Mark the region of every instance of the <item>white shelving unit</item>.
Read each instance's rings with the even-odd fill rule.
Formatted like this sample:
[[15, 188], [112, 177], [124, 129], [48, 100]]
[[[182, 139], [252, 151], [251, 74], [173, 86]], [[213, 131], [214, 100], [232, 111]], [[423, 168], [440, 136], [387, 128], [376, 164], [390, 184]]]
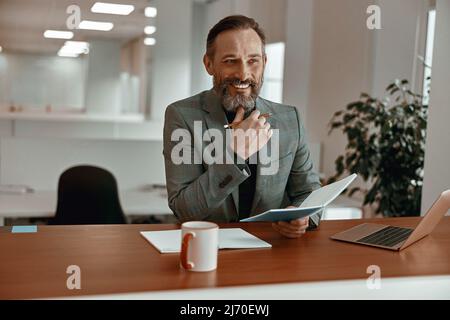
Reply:
[[126, 123], [141, 123], [145, 121], [145, 118], [143, 114], [130, 114], [110, 115], [106, 114], [86, 113], [62, 113], [54, 112], [56, 113], [33, 112], [0, 112], [0, 119], [13, 120], [24, 120], [47, 121], [57, 121], [88, 122], [103, 122]]
[[66, 113], [14, 112], [0, 112], [0, 138], [26, 137], [27, 138], [57, 138], [80, 139], [124, 140], [153, 141], [162, 141], [163, 121], [146, 119], [144, 114], [122, 114], [118, 115], [110, 114], [88, 113]]

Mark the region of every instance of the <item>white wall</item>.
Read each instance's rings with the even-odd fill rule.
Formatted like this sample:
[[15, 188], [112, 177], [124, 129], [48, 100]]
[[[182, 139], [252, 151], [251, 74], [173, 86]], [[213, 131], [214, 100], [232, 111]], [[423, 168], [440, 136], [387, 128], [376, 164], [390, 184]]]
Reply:
[[142, 37], [138, 37], [130, 41], [121, 47], [121, 99], [121, 111], [124, 113], [138, 113], [145, 114], [147, 111], [146, 105], [147, 89], [147, 51]]
[[164, 166], [162, 152], [162, 122], [122, 123], [91, 121], [52, 121], [0, 120], [0, 184], [24, 184], [29, 185], [36, 189], [54, 190], [60, 173], [65, 169], [73, 165], [86, 163], [108, 168], [118, 179], [120, 189], [127, 189], [139, 187], [146, 184], [159, 183], [164, 183]]
[[[8, 137], [12, 136], [13, 129], [13, 125], [12, 121], [8, 120], [0, 119], [0, 140], [2, 136], [3, 137]], [[1, 160], [1, 153], [0, 155], [0, 162]], [[1, 144], [1, 139], [0, 142]]]
[[5, 107], [5, 106], [10, 103], [10, 91], [10, 82], [8, 79], [8, 72], [7, 74], [8, 66], [8, 62], [7, 55], [5, 54], [0, 53], [0, 108], [1, 106]]
[[242, 14], [254, 18], [265, 31], [267, 43], [284, 42], [286, 38], [285, 22], [286, 16], [286, 0], [235, 0], [229, 1], [232, 5], [231, 10], [231, 14]]
[[88, 56], [88, 70], [86, 84], [86, 108], [88, 113], [97, 113], [118, 114], [121, 112], [120, 95], [120, 72], [121, 74], [120, 65], [120, 42], [111, 40], [97, 40], [95, 41], [90, 41], [90, 52]]
[[[2, 120], [0, 123], [0, 128], [4, 126], [8, 129], [9, 134], [5, 137], [11, 136], [21, 138], [54, 138], [81, 139], [93, 140], [97, 139], [124, 140], [139, 140], [143, 141], [154, 140], [162, 140], [163, 123], [159, 121], [131, 122], [129, 123], [124, 122], [102, 121], [74, 121], [68, 120], [64, 121], [60, 120], [56, 121], [42, 120]], [[0, 138], [6, 136], [2, 134]], [[0, 129], [0, 135], [3, 130]]]
[[430, 93], [429, 120], [428, 118], [424, 175], [424, 183], [422, 195], [422, 214], [424, 214], [443, 190], [450, 189], [450, 95], [450, 59], [450, 0], [437, 0], [436, 7], [436, 26], [433, 58], [432, 77]]
[[111, 171], [115, 176], [121, 189], [131, 189], [154, 183], [165, 183], [164, 167], [161, 141], [126, 141], [63, 139], [53, 138], [2, 138], [0, 142], [0, 184], [25, 184], [39, 190], [56, 190], [59, 176], [68, 167], [79, 164], [85, 164], [98, 165]]
[[286, 30], [285, 25], [287, 0], [219, 0], [206, 4], [197, 4], [194, 6], [193, 39], [192, 62], [192, 77], [193, 81], [192, 88], [192, 95], [203, 90], [209, 90], [212, 86], [212, 79], [206, 72], [202, 63], [202, 59], [205, 52], [207, 34], [212, 27], [224, 17], [235, 14], [240, 14], [248, 16], [255, 19], [265, 31], [267, 43], [284, 42], [286, 39]]
[[208, 73], [207, 73], [203, 64], [203, 58], [206, 48], [206, 42], [208, 31], [206, 27], [207, 16], [208, 16], [209, 5], [194, 2], [193, 8], [192, 31], [192, 45], [191, 68], [191, 93], [196, 94], [204, 90], [209, 90], [212, 86], [212, 80]]
[[[302, 116], [306, 119], [306, 112], [309, 104], [308, 93], [310, 86], [310, 78], [312, 42], [313, 4], [313, 0], [306, 0], [302, 1], [294, 0], [287, 0], [286, 11], [286, 34], [285, 63], [283, 95], [283, 102], [290, 105], [296, 106], [301, 112]], [[310, 126], [306, 122], [305, 126]]]
[[152, 62], [150, 78], [151, 76], [151, 110], [150, 114], [152, 119], [159, 120], [164, 119], [164, 112], [167, 106], [175, 101], [189, 97], [191, 94], [191, 60], [192, 18], [192, 0], [156, 0], [151, 3], [158, 9], [158, 15], [156, 21], [157, 32], [155, 33], [156, 45], [151, 48]]
[[[371, 1], [367, 0], [343, 0], [337, 1], [315, 0], [313, 6], [312, 44], [311, 49], [309, 89], [306, 114], [306, 126], [311, 142], [322, 142], [322, 171], [327, 175], [332, 175], [335, 171], [334, 162], [338, 155], [344, 152], [346, 140], [343, 134], [336, 132], [329, 136], [327, 126], [334, 112], [344, 108], [348, 103], [357, 99], [362, 91], [370, 91], [370, 53], [372, 33], [366, 27], [366, 9]], [[291, 54], [291, 60], [286, 62], [286, 69], [295, 64], [295, 54]], [[304, 54], [305, 48], [299, 54]]]
[[[416, 73], [416, 68], [420, 68], [420, 62], [417, 58], [417, 54], [424, 54], [416, 51], [421, 47], [423, 49], [419, 42], [426, 41], [420, 37], [421, 27], [425, 27], [424, 21], [421, 21], [426, 11], [423, 0], [378, 0], [378, 4], [381, 9], [381, 19], [382, 29], [374, 32], [374, 47], [375, 53], [374, 58], [373, 83], [373, 94], [381, 97], [386, 95], [385, 88], [395, 79], [407, 79], [412, 83], [414, 88]], [[420, 94], [422, 79], [417, 79], [419, 83], [417, 88]], [[419, 25], [423, 22], [423, 26]]]

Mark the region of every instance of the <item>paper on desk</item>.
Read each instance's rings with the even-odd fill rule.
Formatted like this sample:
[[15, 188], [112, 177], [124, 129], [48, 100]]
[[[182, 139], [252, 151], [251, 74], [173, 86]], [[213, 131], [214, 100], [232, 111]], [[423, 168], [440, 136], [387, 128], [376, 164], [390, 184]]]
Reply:
[[[239, 228], [227, 228], [225, 229], [219, 229], [219, 249], [238, 249], [261, 248], [268, 248], [272, 247], [270, 244]], [[143, 231], [139, 233], [148, 241], [161, 253], [176, 253], [180, 252], [181, 242], [181, 229], [176, 230], [154, 231]]]

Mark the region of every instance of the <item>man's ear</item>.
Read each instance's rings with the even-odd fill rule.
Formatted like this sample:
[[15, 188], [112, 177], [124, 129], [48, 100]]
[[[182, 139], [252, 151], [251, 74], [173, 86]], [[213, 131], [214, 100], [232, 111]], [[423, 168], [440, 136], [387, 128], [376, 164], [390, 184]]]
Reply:
[[264, 65], [268, 64], [267, 63], [267, 56], [264, 52], [264, 58], [263, 56], [264, 61]]
[[205, 54], [203, 58], [203, 61], [205, 68], [209, 75], [213, 75], [214, 74], [213, 63], [213, 62], [207, 54]]

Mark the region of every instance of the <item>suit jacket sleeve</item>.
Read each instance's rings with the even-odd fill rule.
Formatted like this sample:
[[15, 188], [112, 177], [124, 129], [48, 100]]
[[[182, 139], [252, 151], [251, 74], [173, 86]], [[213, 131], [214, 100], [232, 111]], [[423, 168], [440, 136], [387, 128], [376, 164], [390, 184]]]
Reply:
[[[175, 105], [171, 105], [166, 109], [165, 118], [163, 141], [164, 139], [163, 152], [165, 161], [166, 181], [167, 185], [169, 206], [176, 216], [180, 221], [197, 220], [203, 220], [207, 218], [210, 220], [220, 220], [221, 217], [211, 217], [208, 209], [218, 207], [231, 193], [243, 181], [248, 178], [248, 173], [236, 164], [215, 164], [209, 165], [206, 172], [202, 164], [174, 164], [171, 158], [172, 150], [174, 146], [180, 143], [188, 143], [187, 150], [191, 150], [191, 160], [195, 151], [193, 141], [172, 141], [171, 136], [175, 129], [184, 129], [189, 132], [188, 127], [183, 117]], [[193, 133], [189, 134], [193, 137]]]
[[[314, 171], [313, 164], [308, 146], [306, 140], [304, 127], [297, 109], [295, 108], [296, 115], [298, 120], [299, 136], [298, 141], [299, 141], [290, 175], [288, 179], [287, 188], [288, 195], [293, 206], [299, 206], [308, 196], [311, 192], [321, 187], [321, 186], [318, 174]], [[322, 213], [321, 212], [310, 217], [310, 229], [317, 227], [319, 225]]]

